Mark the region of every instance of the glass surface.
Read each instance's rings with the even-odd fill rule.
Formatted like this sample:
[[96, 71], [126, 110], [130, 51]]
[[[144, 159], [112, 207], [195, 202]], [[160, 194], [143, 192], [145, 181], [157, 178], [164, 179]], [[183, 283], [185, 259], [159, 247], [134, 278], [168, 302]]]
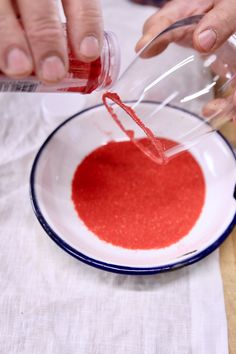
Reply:
[[[40, 223], [47, 233], [62, 249], [85, 263], [111, 271], [118, 271], [123, 273], [142, 274], [164, 271], [193, 263], [206, 256], [220, 245], [230, 232], [235, 223], [235, 212], [236, 208], [235, 191], [236, 170], [234, 153], [229, 145], [214, 128], [229, 119], [233, 109], [232, 102], [228, 103], [232, 95], [234, 84], [234, 66], [230, 63], [234, 50], [234, 37], [217, 52], [220, 54], [201, 55], [190, 48], [184, 48], [174, 42], [166, 47], [168, 36], [181, 29], [189, 37], [200, 17], [195, 17], [176, 24], [158, 36], [142, 51], [113, 88], [128, 105], [133, 107], [144, 124], [157, 136], [177, 141], [178, 147], [189, 148], [191, 153], [201, 168], [205, 179], [206, 189], [205, 201], [201, 214], [193, 228], [180, 241], [162, 249], [132, 250], [115, 246], [102, 240], [88, 228], [76, 212], [71, 197], [71, 184], [77, 166], [94, 150], [112, 141], [127, 141], [128, 137], [111, 118], [103, 105], [89, 108], [65, 121], [49, 136], [37, 154], [31, 173], [31, 197], [34, 209]], [[128, 131], [132, 131], [136, 139], [145, 137], [144, 131], [122, 110], [116, 105], [112, 105]], [[209, 103], [219, 111], [210, 114], [208, 119], [212, 126], [208, 125], [204, 116]], [[152, 58], [148, 58], [150, 51], [162, 48], [162, 52]], [[167, 150], [165, 155], [174, 156], [173, 151]], [[226, 94], [226, 101], [222, 98]], [[140, 170], [144, 167], [140, 163]]]
[[[122, 101], [132, 101], [130, 105], [149, 129], [155, 119], [155, 136], [162, 135], [162, 128], [159, 124], [160, 111], [167, 106], [176, 107], [177, 111], [182, 110], [202, 118], [194, 129], [185, 130], [174, 137], [180, 145], [165, 151], [166, 157], [170, 158], [200, 142], [203, 136], [219, 128], [226, 122], [235, 117], [236, 113], [233, 101], [233, 90], [235, 86], [235, 68], [234, 59], [236, 55], [235, 45], [236, 37], [232, 36], [221, 48], [214, 52], [206, 54], [201, 54], [192, 48], [191, 41], [193, 32], [203, 15], [198, 15], [176, 22], [154, 38], [140, 51], [135, 59], [122, 75], [116, 85], [112, 87], [112, 92], [117, 92]], [[143, 116], [140, 111], [140, 103], [151, 100], [159, 103], [155, 110], [149, 112], [149, 116]], [[125, 128], [128, 124], [131, 131], [130, 123], [131, 117], [122, 109], [114, 103], [113, 108]], [[163, 127], [172, 130], [173, 126]], [[206, 122], [209, 127], [206, 129]]]

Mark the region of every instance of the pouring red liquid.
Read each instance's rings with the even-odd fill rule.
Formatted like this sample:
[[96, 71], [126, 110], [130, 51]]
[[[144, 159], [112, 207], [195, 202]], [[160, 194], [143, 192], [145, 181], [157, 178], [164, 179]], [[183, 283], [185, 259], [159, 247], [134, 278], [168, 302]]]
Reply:
[[[187, 235], [196, 223], [201, 213], [205, 198], [205, 183], [202, 171], [198, 163], [189, 152], [185, 152], [165, 165], [159, 165], [147, 156], [131, 141], [111, 142], [98, 148], [88, 155], [76, 169], [72, 183], [72, 198], [77, 215], [93, 233], [102, 240], [116, 246], [131, 249], [155, 249], [167, 247], [177, 242]], [[168, 147], [174, 146], [175, 142], [160, 138], [160, 142]], [[149, 144], [148, 139], [143, 139], [138, 142], [145, 147]]]
[[[151, 130], [147, 127], [145, 125], [137, 115], [133, 109], [127, 105], [123, 103], [117, 93], [107, 92], [102, 95], [103, 102], [110, 115], [123, 132], [125, 133], [135, 146], [141, 150], [148, 157], [155, 162], [159, 164], [163, 164], [167, 163], [167, 159], [164, 152], [164, 147], [160, 139], [157, 138]], [[108, 104], [108, 98], [122, 108], [131, 118], [143, 131], [147, 137], [148, 140], [146, 141], [145, 145], [141, 142], [144, 140], [139, 140], [134, 138], [134, 132], [126, 129], [117, 115], [114, 111], [111, 105]]]

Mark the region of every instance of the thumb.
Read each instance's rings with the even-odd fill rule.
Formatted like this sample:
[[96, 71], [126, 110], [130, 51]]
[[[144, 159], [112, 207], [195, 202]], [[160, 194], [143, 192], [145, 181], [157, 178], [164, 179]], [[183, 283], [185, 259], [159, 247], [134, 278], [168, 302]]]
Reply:
[[210, 11], [206, 14], [200, 22], [196, 29], [194, 33], [193, 40], [195, 48], [201, 52], [210, 52], [218, 48], [233, 34], [236, 29], [236, 0], [222, 0]]
[[74, 51], [78, 58], [83, 61], [88, 62], [92, 61], [98, 58], [100, 54], [103, 42], [103, 26], [102, 11], [101, 7], [100, 0], [62, 0], [63, 5], [66, 17], [67, 17], [67, 27], [71, 44]]

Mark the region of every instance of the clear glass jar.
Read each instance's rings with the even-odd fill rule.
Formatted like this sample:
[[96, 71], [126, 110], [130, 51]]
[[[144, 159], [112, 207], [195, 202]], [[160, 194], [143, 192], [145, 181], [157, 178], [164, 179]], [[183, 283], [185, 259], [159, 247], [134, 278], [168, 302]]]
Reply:
[[100, 57], [93, 62], [87, 63], [78, 60], [69, 47], [69, 71], [65, 79], [63, 79], [60, 83], [47, 85], [43, 84], [33, 75], [23, 79], [13, 79], [9, 78], [4, 75], [0, 75], [0, 92], [54, 92], [58, 93], [63, 92], [74, 92], [83, 94], [87, 94], [97, 90], [107, 89], [115, 83], [118, 77], [120, 68], [120, 50], [117, 38], [115, 34], [111, 32], [104, 32], [103, 48]]
[[[116, 84], [112, 87], [111, 92], [105, 94], [103, 102], [108, 104], [109, 112], [114, 112], [113, 116], [114, 120], [130, 140], [134, 141], [138, 147], [150, 157], [157, 162], [161, 152], [154, 140], [155, 136], [167, 137], [179, 143], [174, 146], [168, 148], [162, 147], [162, 156], [159, 163], [165, 162], [186, 150], [190, 150], [209, 134], [213, 133], [230, 120], [236, 121], [236, 108], [234, 94], [236, 90], [236, 34], [232, 36], [216, 50], [209, 53], [200, 53], [193, 47], [192, 40], [194, 31], [204, 15], [196, 15], [177, 21], [156, 35], [137, 55], [120, 77]], [[144, 132], [149, 138], [149, 149], [144, 149], [137, 142]], [[150, 110], [143, 110], [143, 102], [156, 102], [156, 105], [149, 105]], [[196, 123], [190, 124], [190, 115]], [[198, 117], [195, 121], [194, 117]]]

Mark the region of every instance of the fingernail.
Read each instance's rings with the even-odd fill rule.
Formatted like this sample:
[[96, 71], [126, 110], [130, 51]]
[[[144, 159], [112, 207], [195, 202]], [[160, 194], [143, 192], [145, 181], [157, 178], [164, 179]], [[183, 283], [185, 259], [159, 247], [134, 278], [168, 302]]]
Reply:
[[52, 56], [45, 59], [44, 60], [41, 67], [41, 76], [43, 80], [50, 83], [57, 82], [64, 78], [66, 74], [66, 69], [64, 64], [60, 58], [56, 56]]
[[92, 36], [87, 36], [89, 37], [85, 37], [81, 43], [80, 48], [80, 54], [85, 57], [90, 58], [94, 58], [99, 56], [100, 55], [99, 44], [98, 40], [96, 37]]
[[198, 35], [198, 41], [201, 48], [205, 51], [210, 51], [213, 47], [217, 39], [217, 35], [215, 31], [211, 29], [208, 29], [202, 32]]
[[148, 34], [144, 35], [139, 39], [139, 40], [136, 45], [136, 51], [138, 48], [138, 51], [144, 48], [146, 44], [150, 42], [153, 37], [154, 36], [151, 36]]
[[6, 66], [6, 70], [7, 74], [12, 75], [23, 75], [31, 72], [32, 68], [31, 60], [30, 59], [24, 51], [18, 48], [14, 48], [9, 51], [7, 55]]
[[143, 38], [142, 36], [136, 44], [135, 49], [137, 51], [138, 51], [142, 48], [144, 47], [147, 42], [146, 38], [145, 37], [144, 35]]

